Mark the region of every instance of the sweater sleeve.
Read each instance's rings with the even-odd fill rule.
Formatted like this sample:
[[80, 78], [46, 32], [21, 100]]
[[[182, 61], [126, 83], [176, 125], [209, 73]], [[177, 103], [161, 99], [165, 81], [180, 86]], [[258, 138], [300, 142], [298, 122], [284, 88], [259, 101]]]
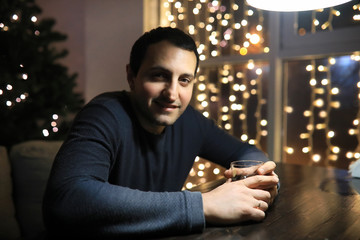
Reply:
[[114, 126], [119, 127], [118, 122], [122, 120], [115, 117], [116, 110], [95, 104], [82, 110], [77, 117], [68, 138], [64, 143], [56, 157], [49, 179], [43, 203], [44, 222], [50, 235], [64, 238], [75, 237], [98, 238], [132, 236], [144, 235], [149, 236], [172, 234], [182, 234], [202, 231], [205, 226], [205, 220], [203, 215], [202, 198], [201, 194], [197, 192], [180, 191], [176, 192], [160, 192], [142, 191], [118, 185], [110, 184], [108, 180], [118, 146], [121, 142], [117, 140], [119, 133]]
[[176, 192], [146, 192], [113, 185], [95, 180], [87, 180], [83, 178], [69, 183], [67, 187], [63, 187], [59, 195], [49, 197], [45, 206], [45, 221], [51, 234], [64, 237], [94, 237], [98, 238], [111, 237], [137, 236], [141, 235], [146, 236], [189, 233], [202, 231], [204, 227], [204, 218], [202, 210], [202, 201], [200, 192], [190, 192], [186, 191]]

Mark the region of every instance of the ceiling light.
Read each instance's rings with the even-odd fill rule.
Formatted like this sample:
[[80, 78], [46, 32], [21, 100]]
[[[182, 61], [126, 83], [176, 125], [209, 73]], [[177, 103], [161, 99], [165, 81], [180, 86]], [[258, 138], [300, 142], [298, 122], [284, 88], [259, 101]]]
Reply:
[[290, 0], [247, 0], [247, 2], [250, 6], [264, 10], [273, 11], [287, 12], [302, 11], [306, 11], [319, 9], [331, 7], [345, 3], [350, 1], [352, 0], [300, 0], [296, 1]]

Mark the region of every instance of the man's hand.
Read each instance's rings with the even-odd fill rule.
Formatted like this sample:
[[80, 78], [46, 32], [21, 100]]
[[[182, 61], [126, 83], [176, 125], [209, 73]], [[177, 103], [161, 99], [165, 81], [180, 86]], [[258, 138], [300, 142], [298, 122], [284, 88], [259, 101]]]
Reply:
[[269, 191], [264, 189], [274, 188], [278, 182], [278, 176], [269, 176], [257, 175], [245, 179], [233, 182], [230, 179], [225, 183], [212, 191], [202, 194], [203, 198], [203, 205], [205, 218], [207, 222], [217, 224], [230, 224], [250, 220], [261, 221], [265, 216], [265, 212], [268, 208], [268, 204], [271, 200], [271, 195]]
[[226, 183], [211, 191], [203, 194], [203, 205], [205, 218], [207, 222], [215, 224], [231, 224], [249, 220], [261, 221], [265, 216], [265, 212], [273, 201], [277, 193], [277, 185], [279, 181], [278, 177], [274, 172], [276, 166], [274, 162], [269, 161], [264, 164], [257, 170], [258, 175], [252, 176], [242, 180], [231, 182], [232, 170], [226, 170], [224, 174], [229, 179]]
[[[276, 173], [274, 171], [276, 167], [276, 166], [275, 162], [271, 161], [268, 161], [263, 164], [257, 169], [257, 174], [261, 175], [274, 176], [278, 177]], [[270, 205], [272, 204], [274, 200], [278, 193], [277, 185], [275, 186], [269, 186], [269, 188], [261, 188], [267, 190], [271, 194], [271, 198], [270, 199], [267, 203]], [[232, 178], [233, 174], [231, 169], [229, 169], [224, 172], [224, 176], [229, 179]]]

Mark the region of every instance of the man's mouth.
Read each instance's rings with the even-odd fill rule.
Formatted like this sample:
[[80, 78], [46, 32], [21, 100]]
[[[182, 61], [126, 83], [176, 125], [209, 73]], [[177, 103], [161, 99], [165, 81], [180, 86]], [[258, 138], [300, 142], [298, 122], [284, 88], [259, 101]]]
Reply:
[[167, 111], [171, 111], [175, 109], [180, 108], [180, 105], [176, 104], [163, 102], [159, 101], [154, 101], [159, 107]]

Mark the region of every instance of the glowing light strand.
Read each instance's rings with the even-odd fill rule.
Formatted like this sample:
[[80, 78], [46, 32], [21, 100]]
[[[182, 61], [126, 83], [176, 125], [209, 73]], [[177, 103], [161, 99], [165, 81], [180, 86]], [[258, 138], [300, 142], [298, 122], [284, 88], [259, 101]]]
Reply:
[[326, 143], [327, 147], [326, 152], [325, 165], [328, 165], [329, 160], [337, 160], [337, 155], [334, 155], [332, 150], [334, 147], [331, 142], [332, 137], [330, 134], [329, 136], [330, 130], [329, 126], [330, 122], [330, 114], [332, 109], [331, 105], [332, 99], [331, 88], [332, 90], [331, 77], [331, 73], [330, 69], [331, 69], [330, 61], [328, 61], [326, 75], [328, 82], [326, 85], [327, 100], [326, 109], [326, 113], [324, 121], [325, 127], [326, 139]]
[[[311, 90], [310, 103], [309, 110], [310, 114], [307, 128], [308, 134], [308, 140], [309, 154], [312, 158], [314, 156], [313, 147], [313, 143], [314, 125], [315, 120], [314, 117], [314, 109], [315, 107], [313, 103], [314, 103], [316, 96], [315, 90], [316, 88], [316, 84], [311, 84]], [[317, 79], [315, 78], [316, 74], [316, 64], [314, 59], [311, 60], [311, 65], [312, 67], [310, 71], [311, 79], [312, 80]], [[311, 160], [311, 164], [313, 163]]]
[[256, 80], [257, 86], [257, 92], [256, 97], [257, 95], [257, 103], [255, 115], [257, 123], [256, 124], [256, 130], [257, 128], [256, 135], [256, 139], [255, 143], [258, 148], [261, 149], [260, 140], [261, 142], [262, 132], [262, 128], [261, 124], [262, 118], [262, 112], [261, 114], [263, 98], [262, 89], [262, 74], [258, 74], [258, 76]]

